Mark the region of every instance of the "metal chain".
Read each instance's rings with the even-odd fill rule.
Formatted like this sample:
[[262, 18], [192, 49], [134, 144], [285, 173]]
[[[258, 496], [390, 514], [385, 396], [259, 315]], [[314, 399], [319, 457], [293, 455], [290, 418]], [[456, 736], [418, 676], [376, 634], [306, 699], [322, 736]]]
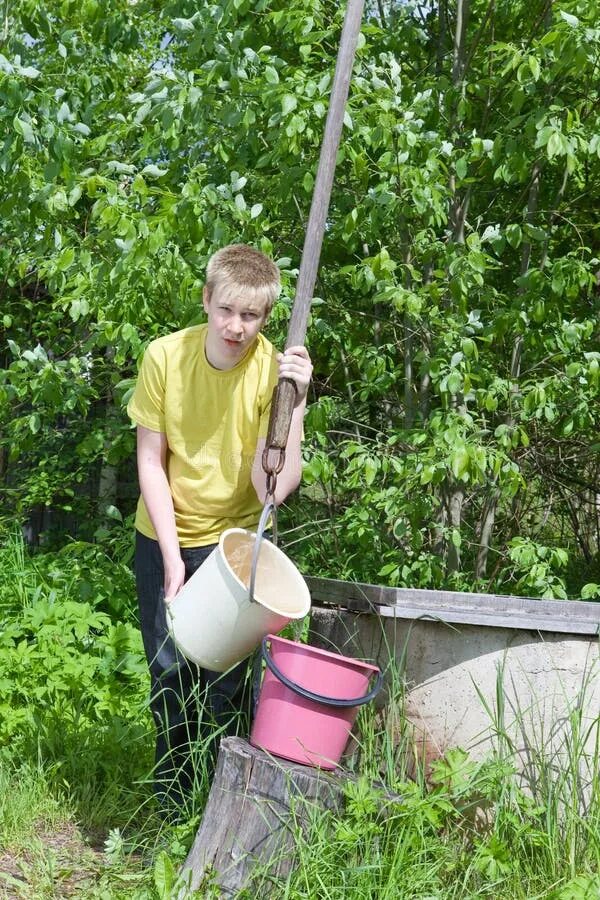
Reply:
[[[272, 474], [276, 475], [280, 473], [285, 465], [286, 453], [285, 448], [265, 446], [262, 456], [262, 465], [263, 469], [267, 475]], [[275, 465], [271, 464], [269, 460], [269, 455], [272, 450], [276, 450], [279, 452], [279, 456]]]
[[[275, 499], [275, 495], [277, 484], [277, 476], [282, 470], [285, 464], [285, 448], [270, 447], [266, 446], [263, 451], [262, 458], [262, 465], [266, 475], [266, 493], [263, 513], [267, 506], [271, 505], [273, 541], [271, 542], [277, 545], [278, 536], [277, 529], [277, 507]], [[272, 450], [278, 450], [279, 455], [275, 464], [271, 464], [269, 455]]]

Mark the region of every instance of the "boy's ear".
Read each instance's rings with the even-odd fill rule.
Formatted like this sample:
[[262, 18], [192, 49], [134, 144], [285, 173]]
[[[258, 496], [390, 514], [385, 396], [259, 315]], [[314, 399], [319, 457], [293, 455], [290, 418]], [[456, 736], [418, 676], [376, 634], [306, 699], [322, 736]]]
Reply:
[[208, 313], [209, 309], [210, 301], [210, 294], [207, 286], [203, 286], [203, 305], [204, 311]]

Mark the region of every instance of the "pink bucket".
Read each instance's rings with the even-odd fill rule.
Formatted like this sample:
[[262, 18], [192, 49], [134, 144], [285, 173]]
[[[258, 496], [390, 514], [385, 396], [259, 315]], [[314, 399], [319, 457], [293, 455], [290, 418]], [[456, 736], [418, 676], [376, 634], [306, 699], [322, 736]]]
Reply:
[[[262, 642], [262, 652], [267, 666], [262, 684], [250, 739], [252, 745], [282, 758], [324, 769], [334, 769], [339, 763], [356, 716], [358, 707], [374, 698], [382, 686], [382, 674], [376, 666], [269, 634]], [[369, 681], [376, 674], [375, 685], [369, 691]]]

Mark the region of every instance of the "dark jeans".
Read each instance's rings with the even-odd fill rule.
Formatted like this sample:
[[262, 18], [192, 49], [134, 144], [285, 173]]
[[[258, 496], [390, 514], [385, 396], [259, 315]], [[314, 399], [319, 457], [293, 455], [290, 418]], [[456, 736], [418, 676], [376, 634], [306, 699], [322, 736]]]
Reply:
[[[145, 651], [151, 675], [151, 693], [150, 702], [157, 730], [154, 778], [157, 798], [163, 807], [182, 808], [202, 779], [203, 770], [211, 779], [214, 769], [218, 739], [224, 734], [234, 734], [248, 729], [251, 698], [251, 687], [247, 661], [242, 662], [226, 673], [216, 673], [199, 667], [184, 658], [177, 650], [168, 632], [163, 590], [164, 574], [162, 556], [158, 543], [136, 531], [135, 569], [141, 629]], [[215, 545], [181, 549], [187, 580], [214, 549]]]

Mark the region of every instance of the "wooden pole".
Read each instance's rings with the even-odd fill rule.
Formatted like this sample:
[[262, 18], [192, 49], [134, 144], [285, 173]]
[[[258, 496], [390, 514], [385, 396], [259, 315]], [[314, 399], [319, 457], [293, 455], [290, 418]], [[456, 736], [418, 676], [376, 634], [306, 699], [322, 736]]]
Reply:
[[[319, 262], [343, 121], [357, 42], [362, 20], [364, 0], [348, 0], [338, 55], [314, 190], [302, 254], [295, 298], [288, 330], [286, 348], [304, 343], [308, 319]], [[285, 450], [295, 401], [295, 385], [290, 379], [281, 379], [274, 392], [266, 444], [267, 452], [263, 458], [263, 465], [268, 472], [265, 462], [270, 449]]]

